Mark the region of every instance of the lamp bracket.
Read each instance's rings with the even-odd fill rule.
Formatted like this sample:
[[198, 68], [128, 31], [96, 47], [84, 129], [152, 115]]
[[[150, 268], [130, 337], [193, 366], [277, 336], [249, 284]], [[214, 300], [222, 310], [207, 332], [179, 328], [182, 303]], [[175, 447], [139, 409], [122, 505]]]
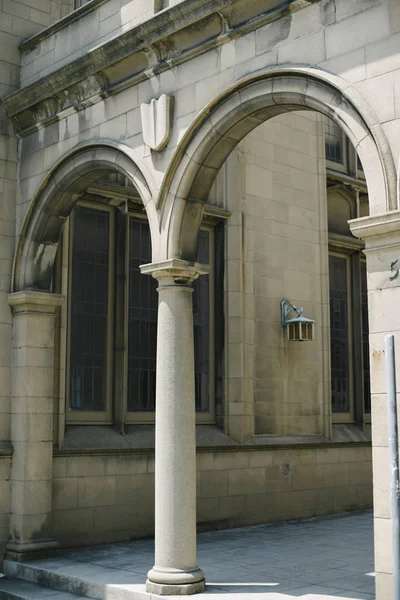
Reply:
[[280, 304], [281, 306], [281, 323], [283, 327], [286, 327], [287, 323], [287, 319], [288, 315], [292, 312], [296, 312], [298, 317], [302, 316], [303, 312], [303, 307], [298, 308], [289, 301], [283, 299]]

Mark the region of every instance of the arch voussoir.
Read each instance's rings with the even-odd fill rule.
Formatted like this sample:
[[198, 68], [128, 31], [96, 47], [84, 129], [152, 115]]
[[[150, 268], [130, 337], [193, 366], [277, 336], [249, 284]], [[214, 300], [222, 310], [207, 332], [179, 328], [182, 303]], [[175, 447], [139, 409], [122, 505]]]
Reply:
[[89, 185], [106, 173], [119, 171], [130, 180], [140, 195], [147, 213], [153, 242], [157, 247], [159, 231], [157, 213], [150, 208], [155, 186], [147, 184], [147, 179], [142, 171], [125, 150], [122, 144], [113, 144], [113, 142], [97, 141], [74, 149], [60, 160], [43, 180], [31, 203], [23, 224], [14, 260], [12, 288], [14, 292], [25, 290], [51, 291], [54, 263], [61, 232], [66, 219], [81, 195]]
[[164, 183], [160, 195], [161, 227], [167, 234], [166, 258], [180, 258], [184, 260], [193, 260], [201, 217], [202, 209], [218, 171], [233, 149], [250, 131], [269, 118], [293, 110], [316, 110], [333, 119], [343, 129], [359, 152], [368, 183], [371, 213], [377, 213], [396, 208], [396, 182], [394, 162], [386, 137], [375, 114], [358, 92], [347, 82], [336, 76], [316, 68], [295, 66], [272, 69], [251, 75], [229, 87], [203, 110], [181, 140], [164, 178]]

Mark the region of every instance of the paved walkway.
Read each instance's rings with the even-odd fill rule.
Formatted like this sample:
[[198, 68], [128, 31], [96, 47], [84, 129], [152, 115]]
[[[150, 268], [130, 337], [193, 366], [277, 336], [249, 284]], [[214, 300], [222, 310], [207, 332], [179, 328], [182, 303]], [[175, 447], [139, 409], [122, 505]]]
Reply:
[[[332, 517], [326, 517], [289, 523], [257, 526], [203, 533], [198, 536], [198, 564], [205, 571], [207, 580], [207, 592], [200, 597], [221, 600], [221, 594], [234, 600], [369, 600], [374, 598], [373, 549], [373, 524], [371, 511]], [[92, 579], [105, 581], [106, 573], [113, 573], [113, 584], [121, 578], [121, 584], [129, 582], [133, 588], [142, 591], [147, 571], [153, 564], [153, 539], [78, 550], [65, 553], [62, 563], [68, 562], [80, 565]]]

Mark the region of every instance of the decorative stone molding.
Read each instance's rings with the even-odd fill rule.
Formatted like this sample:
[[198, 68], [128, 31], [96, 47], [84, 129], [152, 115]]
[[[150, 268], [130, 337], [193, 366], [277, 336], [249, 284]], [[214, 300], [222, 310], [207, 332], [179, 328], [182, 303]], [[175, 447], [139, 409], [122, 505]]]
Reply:
[[396, 210], [383, 214], [359, 218], [349, 221], [350, 228], [353, 234], [358, 237], [365, 240], [365, 248], [364, 252], [368, 258], [368, 268], [369, 290], [376, 289], [381, 290], [387, 288], [398, 287], [400, 280], [398, 277], [399, 271], [400, 235], [400, 211]]
[[239, 141], [259, 125], [268, 119], [291, 110], [316, 110], [336, 121], [356, 147], [366, 174], [371, 212], [378, 214], [397, 207], [396, 175], [392, 153], [388, 149], [388, 140], [374, 113], [362, 96], [342, 78], [319, 69], [295, 66], [285, 67], [280, 66], [247, 76], [226, 89], [201, 112], [186, 131], [175, 151], [164, 177], [166, 184], [162, 187], [158, 202], [163, 214], [161, 230], [166, 230], [172, 224], [168, 242], [167, 256], [180, 256], [188, 261], [196, 256], [196, 232], [200, 224], [203, 210], [217, 173]]
[[21, 291], [8, 294], [8, 301], [13, 310], [14, 315], [15, 314], [30, 312], [43, 313], [52, 313], [63, 304], [65, 299], [63, 295], [36, 291]]
[[[149, 69], [154, 76], [189, 60], [194, 57], [220, 45], [303, 8], [309, 3], [302, 0], [293, 0], [283, 3], [277, 0], [266, 11], [264, 0], [250, 3], [246, 0], [187, 0], [156, 14], [150, 19], [108, 41], [81, 57], [45, 76], [40, 80], [5, 97], [1, 102], [9, 118], [13, 120], [18, 132], [22, 135], [27, 135], [38, 128], [55, 122], [73, 112], [84, 109], [88, 105], [99, 102], [105, 97], [148, 79]], [[29, 47], [51, 35], [56, 35], [60, 27], [59, 23], [57, 29], [50, 28], [29, 39]], [[68, 16], [60, 25], [68, 27], [73, 16]], [[90, 3], [85, 9], [87, 11], [94, 6]], [[98, 7], [104, 0], [96, 0]]]
[[176, 259], [171, 259], [156, 263], [152, 263], [140, 266], [141, 274], [151, 274], [155, 279], [159, 280], [167, 278], [171, 280], [176, 284], [186, 285], [190, 284], [201, 275], [209, 273], [210, 269], [208, 265]]
[[154, 209], [152, 211], [151, 202], [155, 187], [150, 174], [146, 170], [146, 178], [131, 157], [130, 150], [124, 144], [101, 140], [96, 140], [74, 149], [62, 158], [46, 176], [32, 200], [22, 228], [16, 251], [13, 269], [12, 290], [34, 289], [46, 292], [50, 290], [53, 273], [53, 269], [60, 233], [67, 217], [73, 208], [80, 194], [84, 191], [103, 174], [111, 171], [121, 173], [133, 183], [142, 200], [147, 212], [150, 228], [157, 228], [158, 224]]
[[[400, 226], [400, 210], [394, 210], [386, 213], [358, 218], [348, 221], [352, 233], [357, 237], [369, 242], [368, 247], [380, 245], [380, 240], [384, 235], [386, 239], [390, 234], [395, 234], [396, 239], [399, 240]], [[378, 238], [374, 240], [370, 238]]]
[[78, 8], [74, 10], [67, 15], [41, 31], [25, 40], [19, 45], [19, 49], [22, 53], [26, 51], [36, 47], [40, 42], [75, 22], [83, 16], [95, 10], [108, 0], [92, 0], [83, 4]]
[[145, 103], [141, 104], [141, 113], [143, 137], [144, 143], [150, 147], [153, 151], [160, 152], [166, 146], [171, 136], [172, 128], [173, 97], [165, 94], [156, 99], [152, 99], [150, 103]]

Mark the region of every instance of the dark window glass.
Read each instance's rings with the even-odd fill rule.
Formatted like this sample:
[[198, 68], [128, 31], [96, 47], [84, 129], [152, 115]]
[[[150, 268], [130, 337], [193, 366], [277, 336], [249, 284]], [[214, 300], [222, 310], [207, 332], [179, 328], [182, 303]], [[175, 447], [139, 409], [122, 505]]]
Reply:
[[342, 131], [338, 125], [332, 121], [326, 121], [325, 130], [325, 143], [326, 159], [333, 162], [340, 164], [344, 164], [344, 150], [343, 143], [344, 137]]
[[[195, 378], [195, 386], [196, 412], [207, 412], [210, 408], [210, 400], [209, 396], [210, 386], [210, 339], [209, 288], [209, 275], [203, 275], [193, 282], [193, 308], [194, 330]], [[209, 251], [209, 231], [199, 231], [198, 248], [198, 262], [205, 264], [209, 264], [210, 260]]]
[[151, 412], [155, 410], [156, 353], [158, 300], [157, 293], [157, 281], [150, 276], [140, 275], [140, 265], [151, 262], [151, 240], [148, 222], [143, 219], [130, 217], [129, 280], [129, 314], [128, 318], [129, 336], [128, 361], [128, 411]]
[[337, 413], [342, 413], [349, 412], [350, 406], [349, 398], [350, 392], [349, 347], [349, 335], [348, 294], [347, 275], [348, 261], [344, 258], [329, 255], [330, 309], [331, 362], [331, 388], [332, 412]]
[[367, 414], [371, 412], [371, 402], [370, 379], [369, 343], [368, 309], [367, 280], [366, 262], [361, 262], [361, 278], [362, 300], [362, 338], [363, 360], [364, 395], [364, 410]]
[[73, 230], [71, 284], [70, 361], [70, 410], [91, 411], [106, 411], [107, 343], [108, 313], [110, 216], [109, 212], [82, 207], [75, 207], [73, 215]]
[[[128, 411], [141, 412], [155, 412], [156, 357], [158, 296], [157, 291], [157, 281], [151, 277], [141, 275], [139, 266], [151, 262], [151, 240], [148, 222], [143, 219], [130, 217], [129, 290], [129, 324], [128, 375]], [[209, 276], [202, 276], [193, 284], [195, 368], [196, 411], [201, 412], [209, 411], [209, 360], [210, 329], [209, 304]], [[198, 261], [209, 264], [209, 232], [200, 230]]]

